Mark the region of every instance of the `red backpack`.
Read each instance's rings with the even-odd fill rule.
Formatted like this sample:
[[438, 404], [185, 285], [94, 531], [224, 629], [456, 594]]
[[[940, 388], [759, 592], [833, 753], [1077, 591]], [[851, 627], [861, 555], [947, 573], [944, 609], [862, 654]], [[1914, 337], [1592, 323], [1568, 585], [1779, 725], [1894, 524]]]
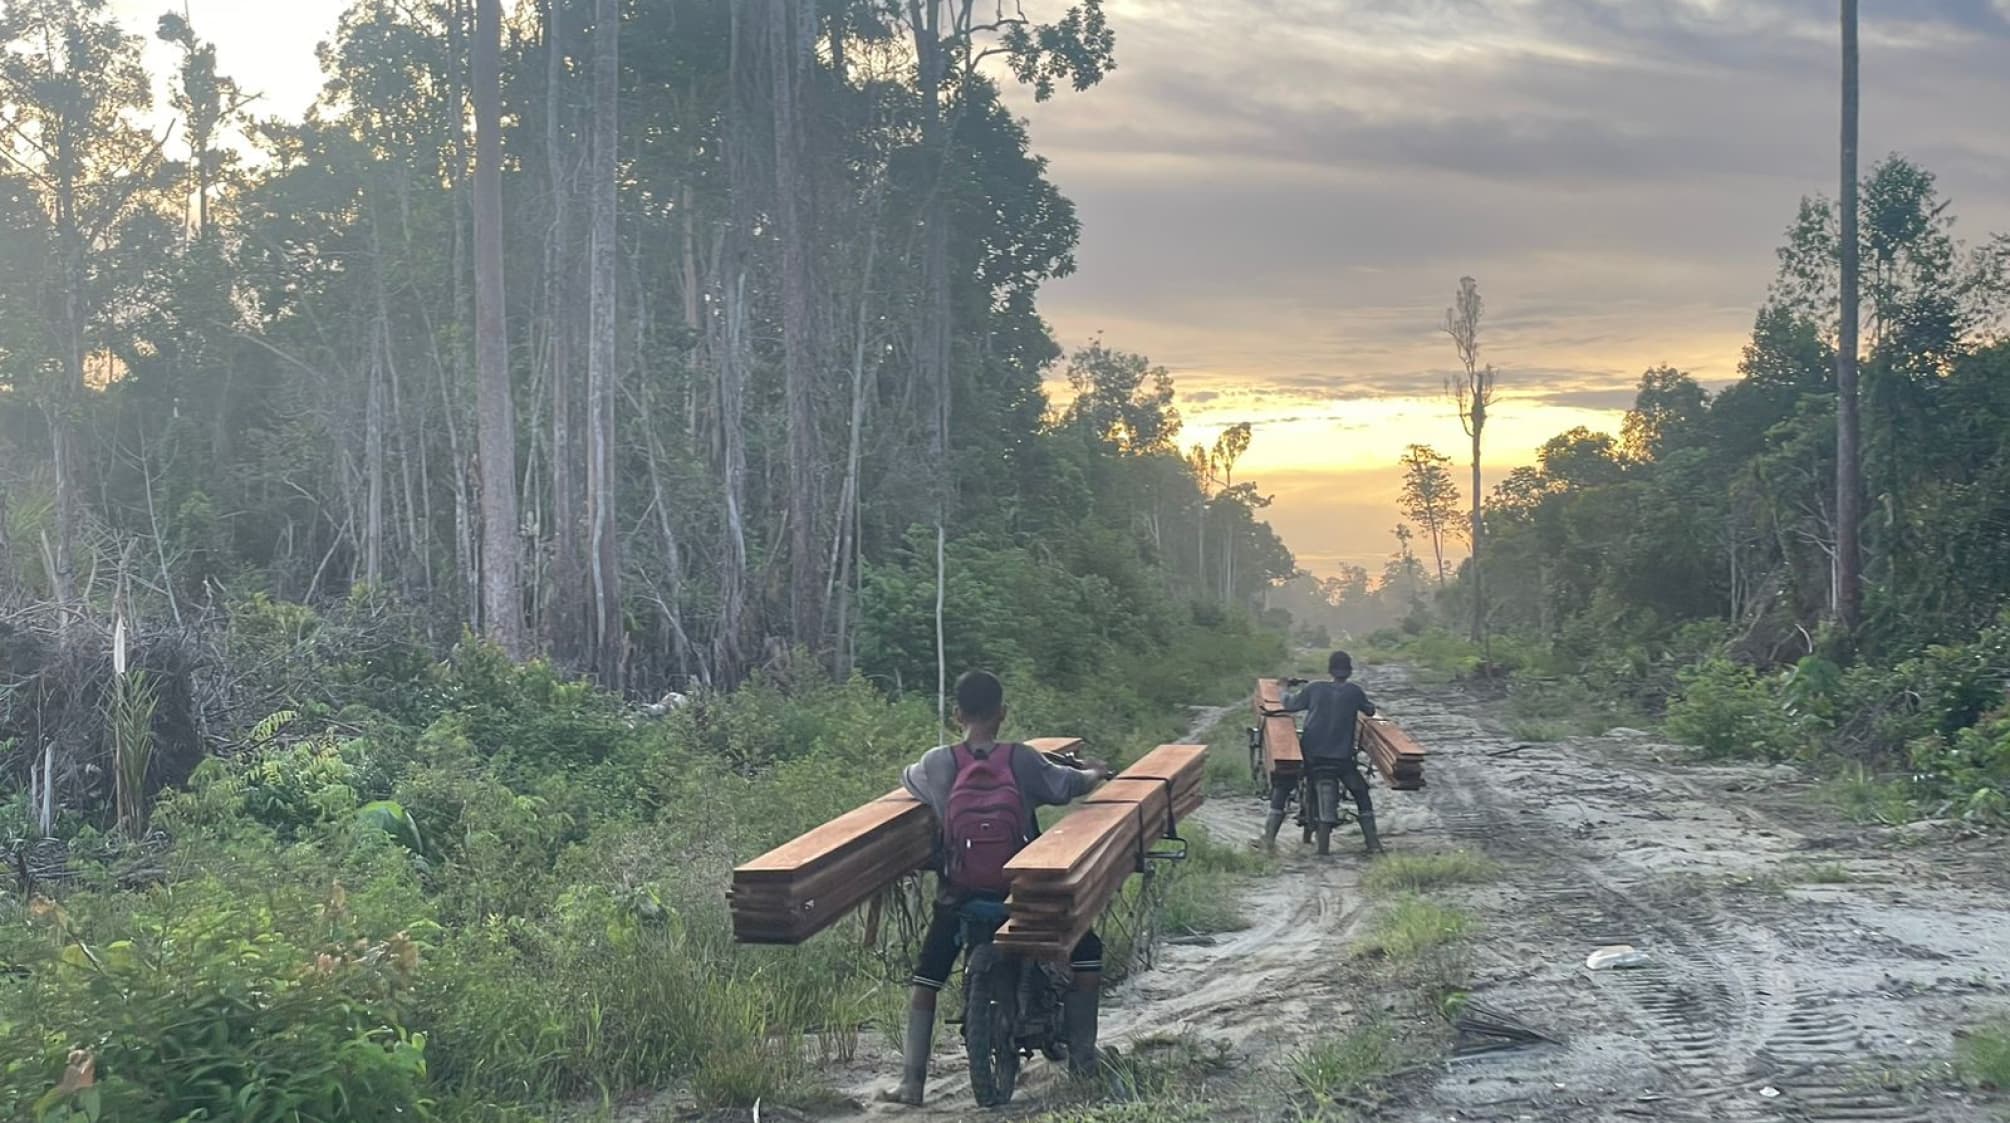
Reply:
[[1011, 887], [1004, 866], [1027, 843], [1025, 802], [1012, 767], [1017, 744], [1000, 744], [980, 757], [965, 743], [952, 748], [958, 769], [948, 797], [944, 834], [948, 882], [953, 890], [1004, 895]]

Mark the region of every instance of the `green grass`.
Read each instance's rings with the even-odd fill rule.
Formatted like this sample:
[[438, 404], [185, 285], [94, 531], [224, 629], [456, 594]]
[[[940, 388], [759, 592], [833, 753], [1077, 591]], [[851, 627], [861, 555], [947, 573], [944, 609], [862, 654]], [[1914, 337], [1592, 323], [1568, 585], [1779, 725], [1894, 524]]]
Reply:
[[1892, 826], [1907, 824], [1917, 818], [1918, 812], [1905, 783], [1882, 778], [1859, 765], [1819, 784], [1816, 797], [1854, 822]]
[[1505, 730], [1512, 739], [1521, 742], [1546, 743], [1562, 741], [1582, 733], [1582, 728], [1566, 721], [1548, 718], [1510, 718], [1505, 724]]
[[1345, 1034], [1320, 1037], [1289, 1059], [1288, 1069], [1299, 1090], [1319, 1108], [1328, 1108], [1338, 1102], [1354, 1100], [1378, 1081], [1390, 1075], [1400, 1067], [1401, 1053], [1393, 1031], [1384, 1023], [1372, 1022]]
[[1358, 947], [1363, 954], [1378, 956], [1400, 963], [1415, 962], [1427, 953], [1458, 941], [1471, 931], [1474, 922], [1467, 913], [1406, 892], [1391, 907], [1377, 916]]
[[1956, 1066], [1963, 1078], [1979, 1086], [1994, 1090], [2010, 1090], [2010, 1017], [1973, 1030], [1962, 1037], [1957, 1044]]
[[1829, 862], [1809, 865], [1801, 872], [1801, 881], [1812, 884], [1845, 884], [1854, 880], [1853, 876], [1845, 866], [1838, 862]]
[[1213, 841], [1203, 828], [1196, 824], [1181, 828], [1189, 844], [1187, 860], [1176, 867], [1159, 916], [1159, 930], [1170, 935], [1208, 935], [1241, 930], [1249, 926], [1249, 921], [1241, 906], [1237, 890], [1240, 879], [1267, 869], [1270, 860], [1253, 850], [1234, 844]]
[[1498, 865], [1484, 856], [1463, 850], [1432, 853], [1389, 855], [1373, 863], [1363, 877], [1363, 886], [1373, 891], [1420, 890], [1442, 885], [1479, 883], [1492, 879], [1499, 871]]
[[1633, 706], [1597, 692], [1576, 677], [1567, 677], [1554, 681], [1513, 682], [1507, 702], [1505, 728], [1517, 740], [1533, 742], [1552, 742], [1580, 736], [1598, 736], [1617, 726], [1645, 726], [1649, 720]]
[[1136, 1040], [1128, 1049], [1119, 1052], [1107, 1063], [1114, 1079], [1123, 1088], [1126, 1099], [1142, 1101], [1175, 1101], [1188, 1097], [1209, 1081], [1233, 1070], [1235, 1058], [1231, 1047], [1224, 1040], [1203, 1038], [1191, 1033], [1150, 1035]]
[[1254, 717], [1246, 707], [1231, 709], [1207, 734], [1205, 740], [1208, 750], [1206, 779], [1208, 796], [1214, 798], [1246, 796], [1254, 790], [1250, 769], [1247, 728]]

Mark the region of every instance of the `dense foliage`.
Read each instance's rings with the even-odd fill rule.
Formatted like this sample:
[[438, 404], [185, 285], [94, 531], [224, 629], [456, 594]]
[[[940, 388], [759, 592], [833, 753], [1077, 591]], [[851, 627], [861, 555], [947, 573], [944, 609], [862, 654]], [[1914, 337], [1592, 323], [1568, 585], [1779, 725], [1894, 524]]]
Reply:
[[1781, 270], [1742, 357], [1739, 379], [1712, 394], [1680, 370], [1648, 370], [1619, 436], [1578, 428], [1553, 438], [1494, 490], [1487, 507], [1487, 611], [1497, 626], [1551, 647], [1560, 667], [1652, 710], [1674, 697], [1670, 726], [1715, 753], [1803, 754], [1833, 749], [1913, 772], [1920, 794], [1980, 811], [2001, 806], [2010, 786], [2010, 758], [2003, 746], [2010, 659], [2003, 656], [2010, 582], [2010, 344], [2001, 331], [2010, 294], [2010, 236], [1964, 248], [1929, 172], [1895, 156], [1876, 167], [1862, 185], [1865, 281], [1866, 621], [1858, 635], [1834, 630], [1836, 213], [1823, 199], [1805, 203], [1780, 254]]
[[[326, 93], [302, 121], [260, 120], [194, 25], [164, 16], [174, 133], [149, 134], [141, 40], [98, 0], [13, 0], [0, 15], [0, 695], [0, 1116], [41, 1120], [508, 1118], [553, 1101], [674, 1085], [705, 1106], [795, 1097], [818, 1055], [842, 1055], [899, 1000], [883, 965], [852, 939], [755, 954], [728, 941], [721, 890], [730, 864], [886, 789], [896, 767], [938, 739], [937, 675], [983, 664], [1006, 675], [1018, 733], [1078, 733], [1112, 756], [1171, 736], [1186, 704], [1283, 657], [1278, 636], [1252, 622], [1257, 594], [1295, 568], [1233, 464], [1250, 431], [1189, 459], [1167, 373], [1096, 341], [1065, 363], [1034, 303], [1041, 282], [1070, 272], [1078, 226], [1000, 86], [1086, 90], [1113, 64], [1111, 33], [1096, 0], [990, 26], [968, 0], [553, 1], [511, 6], [494, 41], [492, 0], [354, 3], [322, 51]], [[500, 232], [480, 215], [491, 174], [502, 198]], [[486, 141], [487, 94], [500, 94], [498, 148]], [[635, 707], [673, 687], [689, 703]]]

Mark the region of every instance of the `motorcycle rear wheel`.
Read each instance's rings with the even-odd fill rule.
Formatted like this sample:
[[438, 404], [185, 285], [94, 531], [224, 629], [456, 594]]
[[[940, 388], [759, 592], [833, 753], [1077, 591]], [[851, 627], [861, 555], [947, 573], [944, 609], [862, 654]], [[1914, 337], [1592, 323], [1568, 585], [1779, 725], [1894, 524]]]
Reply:
[[974, 953], [966, 974], [965, 1003], [965, 1043], [973, 1095], [980, 1107], [998, 1107], [1009, 1103], [1014, 1093], [1021, 1060], [1015, 1037], [1018, 1015], [1018, 964], [1008, 961], [988, 944]]

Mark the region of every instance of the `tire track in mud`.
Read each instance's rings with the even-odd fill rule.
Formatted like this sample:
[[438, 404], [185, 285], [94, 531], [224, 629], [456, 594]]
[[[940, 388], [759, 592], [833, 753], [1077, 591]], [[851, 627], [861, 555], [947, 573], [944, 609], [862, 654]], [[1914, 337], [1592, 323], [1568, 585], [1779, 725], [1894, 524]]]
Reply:
[[[1431, 806], [1450, 838], [1487, 853], [1509, 870], [1527, 910], [1576, 947], [1629, 943], [1651, 949], [1653, 961], [1643, 968], [1587, 974], [1606, 1015], [1631, 1026], [1664, 1081], [1625, 1114], [1663, 1119], [1928, 1121], [1943, 1118], [1932, 1106], [1862, 1081], [1852, 1072], [1866, 1041], [1841, 998], [1800, 985], [1778, 932], [1752, 910], [1731, 911], [1715, 891], [1696, 888], [1664, 904], [1650, 888], [1628, 885], [1558, 829], [1557, 818], [1526, 813], [1530, 800], [1595, 804], [1596, 795], [1545, 790], [1535, 770], [1515, 769], [1520, 781], [1504, 788], [1479, 748], [1506, 745], [1475, 720], [1443, 709], [1413, 688], [1401, 670], [1379, 667], [1374, 688], [1393, 713], [1417, 712], [1410, 726], [1432, 752]], [[1702, 801], [1703, 793], [1683, 780], [1687, 794]]]

